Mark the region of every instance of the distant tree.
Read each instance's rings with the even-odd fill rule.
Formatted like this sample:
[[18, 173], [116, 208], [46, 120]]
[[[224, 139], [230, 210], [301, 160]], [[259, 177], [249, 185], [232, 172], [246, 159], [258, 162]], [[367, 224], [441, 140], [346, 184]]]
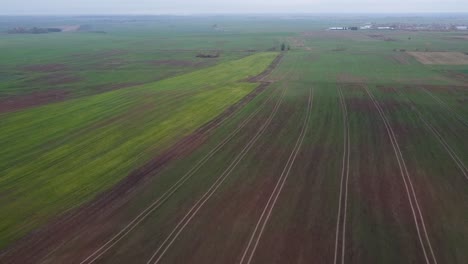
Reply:
[[281, 46], [281, 51], [285, 51], [286, 47], [285, 43], [282, 43]]
[[287, 50], [289, 51], [291, 49], [290, 45], [287, 45]]

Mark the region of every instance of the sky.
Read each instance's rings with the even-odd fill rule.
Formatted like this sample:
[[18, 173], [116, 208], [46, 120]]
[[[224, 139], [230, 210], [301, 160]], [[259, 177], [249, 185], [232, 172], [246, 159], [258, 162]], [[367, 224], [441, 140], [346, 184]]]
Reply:
[[0, 14], [6, 15], [31, 14], [55, 15], [68, 14], [194, 14], [217, 13], [415, 13], [468, 12], [468, 0], [73, 0], [69, 1], [59, 0], [0, 0]]

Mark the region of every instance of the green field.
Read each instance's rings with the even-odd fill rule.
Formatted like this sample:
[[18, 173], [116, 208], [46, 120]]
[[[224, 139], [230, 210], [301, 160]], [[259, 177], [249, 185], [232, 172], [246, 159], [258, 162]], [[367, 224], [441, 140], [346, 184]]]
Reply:
[[[297, 263], [330, 263], [344, 259], [346, 263], [466, 263], [468, 259], [468, 205], [468, 139], [468, 65], [424, 65], [406, 51], [468, 52], [466, 41], [456, 37], [466, 33], [447, 31], [326, 31], [329, 26], [367, 23], [369, 18], [378, 23], [429, 23], [430, 17], [409, 17], [365, 18], [346, 16], [336, 18], [312, 17], [293, 19], [273, 16], [215, 17], [163, 17], [95, 19], [93, 28], [107, 33], [80, 32], [37, 35], [0, 35], [0, 239], [0, 262], [10, 263], [120, 263], [158, 261], [165, 263], [251, 263]], [[218, 117], [223, 120], [205, 134], [194, 149], [176, 154], [163, 168], [147, 169], [146, 165], [192, 135]], [[117, 197], [102, 199], [101, 194], [110, 192], [140, 169], [146, 178], [130, 186]], [[22, 101], [58, 91], [62, 96], [22, 105]], [[23, 23], [41, 23], [45, 26], [57, 23], [54, 19], [17, 20]], [[85, 23], [87, 18], [57, 18], [63, 23]], [[443, 17], [438, 23], [458, 23], [460, 18]], [[221, 55], [216, 58], [198, 58], [200, 53]], [[246, 104], [230, 112], [230, 107], [247, 99]], [[291, 50], [280, 51], [280, 43], [286, 43]], [[282, 57], [277, 65], [272, 64], [280, 53]], [[260, 74], [274, 66], [272, 73]]]

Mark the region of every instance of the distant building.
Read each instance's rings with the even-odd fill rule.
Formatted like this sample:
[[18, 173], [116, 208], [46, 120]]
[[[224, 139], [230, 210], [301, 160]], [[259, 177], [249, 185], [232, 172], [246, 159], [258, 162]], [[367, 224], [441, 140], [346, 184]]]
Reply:
[[393, 30], [394, 28], [393, 27], [385, 26], [380, 26], [376, 28], [379, 30]]
[[456, 28], [455, 26], [456, 30], [468, 30], [468, 26], [456, 26]]
[[346, 27], [330, 27], [329, 30], [348, 30], [348, 28]]
[[360, 29], [365, 30], [373, 28], [372, 27], [372, 25], [363, 25], [365, 26], [361, 26]]

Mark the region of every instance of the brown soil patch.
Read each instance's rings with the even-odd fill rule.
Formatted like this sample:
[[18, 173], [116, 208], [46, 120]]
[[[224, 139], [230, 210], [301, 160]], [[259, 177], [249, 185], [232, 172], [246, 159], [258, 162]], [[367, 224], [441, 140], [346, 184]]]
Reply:
[[382, 85], [377, 85], [376, 87], [383, 92], [386, 93], [392, 94], [395, 93], [395, 90], [391, 87], [386, 86]]
[[394, 61], [399, 64], [404, 65], [409, 65], [410, 63], [410, 59], [406, 53], [403, 53], [399, 52], [401, 53], [396, 53], [391, 55], [390, 59]]
[[460, 52], [406, 52], [414, 57], [423, 64], [434, 65], [440, 64], [451, 65], [468, 65], [468, 55]]
[[163, 66], [182, 67], [196, 67], [203, 66], [208, 64], [208, 62], [199, 62], [187, 60], [153, 60], [148, 62], [150, 65], [159, 66]]
[[60, 85], [74, 83], [79, 82], [83, 80], [82, 78], [68, 73], [60, 73], [56, 72], [58, 73], [53, 73], [36, 78], [31, 81], [33, 83], [40, 83], [50, 85]]
[[428, 90], [432, 92], [443, 93], [456, 93], [467, 89], [463, 86], [444, 85], [421, 85], [421, 87], [423, 87]]
[[107, 59], [109, 60], [104, 60], [95, 64], [94, 64], [93, 68], [99, 70], [111, 70], [118, 69], [126, 65], [128, 65], [128, 62], [122, 59]]
[[120, 50], [117, 49], [113, 50], [105, 50], [97, 52], [91, 53], [85, 53], [73, 54], [70, 56], [74, 58], [85, 59], [105, 59], [110, 58], [115, 56], [127, 54], [128, 52], [124, 50]]
[[107, 84], [101, 85], [93, 87], [92, 86], [93, 91], [100, 92], [104, 92], [121, 89], [144, 84], [145, 83], [131, 82], [127, 82], [129, 83], [125, 83]]
[[[348, 106], [349, 110], [355, 112], [364, 114], [368, 114], [369, 105], [374, 105], [370, 98], [361, 96], [358, 97], [350, 97], [346, 99]], [[392, 98], [382, 98], [378, 99], [380, 104], [382, 108], [386, 108], [390, 111], [397, 111], [401, 110], [403, 106], [408, 106], [409, 104], [405, 102], [399, 101]], [[381, 86], [379, 89], [389, 93], [394, 93], [395, 91], [390, 87]], [[356, 86], [353, 88], [357, 91], [362, 90], [362, 86]]]
[[464, 72], [454, 71], [448, 71], [444, 74], [450, 77], [460, 81], [466, 84], [468, 84], [468, 74], [462, 73]]
[[385, 41], [397, 41], [396, 39], [388, 37], [384, 35], [378, 34], [371, 34], [367, 36], [373, 39]]
[[365, 78], [356, 76], [351, 74], [346, 73], [342, 73], [338, 75], [338, 81], [342, 83], [351, 83], [362, 84], [366, 82]]
[[24, 70], [34, 72], [52, 72], [63, 71], [68, 70], [68, 69], [67, 65], [63, 64], [37, 64], [33, 65], [29, 65], [21, 68]]
[[459, 35], [455, 36], [449, 38], [451, 39], [462, 40], [468, 40], [468, 35]]
[[46, 256], [51, 248], [55, 248], [65, 241], [71, 239], [74, 235], [85, 227], [98, 213], [102, 215], [109, 215], [115, 210], [124, 204], [134, 192], [137, 186], [152, 177], [156, 177], [160, 171], [164, 168], [172, 161], [190, 154], [207, 140], [212, 131], [224, 120], [240, 109], [248, 103], [260, 93], [268, 87], [268, 83], [262, 83], [252, 92], [238, 102], [227, 109], [216, 118], [201, 127], [191, 134], [181, 139], [171, 147], [145, 164], [141, 167], [135, 170], [128, 176], [109, 190], [102, 193], [94, 200], [80, 207], [70, 211], [59, 217], [45, 226], [33, 232], [0, 253], [0, 263], [35, 263]]
[[65, 90], [50, 90], [48, 91], [42, 91], [24, 95], [8, 97], [0, 100], [0, 113], [10, 112], [32, 107], [37, 106], [43, 105], [55, 102], [63, 101], [69, 97], [70, 92]]

